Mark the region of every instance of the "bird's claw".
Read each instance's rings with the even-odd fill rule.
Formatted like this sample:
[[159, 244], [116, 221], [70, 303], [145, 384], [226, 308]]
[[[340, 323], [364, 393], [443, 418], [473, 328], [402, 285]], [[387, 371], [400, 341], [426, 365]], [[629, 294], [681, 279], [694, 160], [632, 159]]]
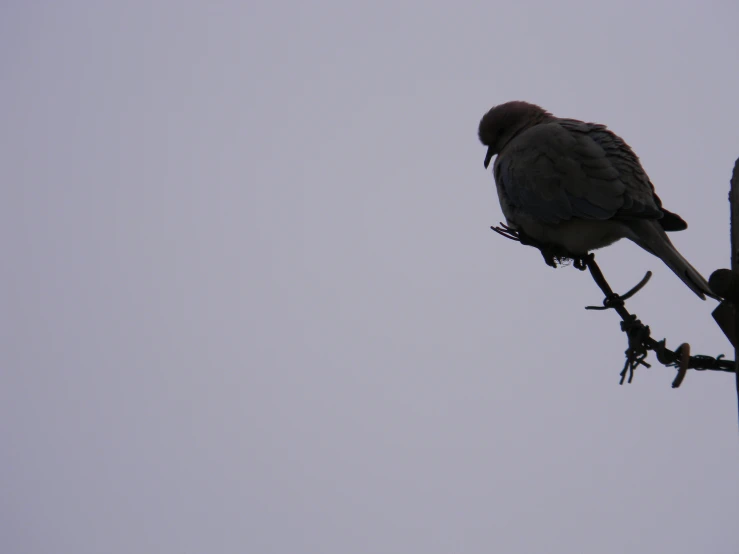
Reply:
[[574, 256], [550, 245], [538, 242], [527, 235], [522, 231], [501, 222], [498, 226], [491, 226], [492, 230], [504, 237], [521, 243], [522, 245], [531, 246], [538, 249], [541, 253], [546, 264], [551, 267], [556, 268], [565, 263], [569, 260], [573, 260], [575, 267], [580, 270], [586, 269], [587, 256]]

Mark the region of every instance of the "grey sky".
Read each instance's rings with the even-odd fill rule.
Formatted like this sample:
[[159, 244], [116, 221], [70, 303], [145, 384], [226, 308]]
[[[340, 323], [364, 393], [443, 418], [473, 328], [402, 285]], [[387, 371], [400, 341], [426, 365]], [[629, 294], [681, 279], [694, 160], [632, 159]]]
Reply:
[[[679, 250], [706, 275], [728, 264], [728, 179], [739, 150], [739, 43], [735, 2], [501, 3], [460, 2], [286, 3], [5, 2], [0, 11], [2, 234], [0, 433], [3, 442], [0, 484], [0, 551], [15, 554], [153, 553], [348, 554], [588, 552], [739, 552], [739, 440], [732, 377], [722, 374], [689, 374], [681, 390], [670, 390], [672, 371], [660, 367], [639, 371], [632, 386], [617, 386], [625, 343], [615, 315], [584, 311], [602, 297], [588, 276], [570, 268], [551, 270], [536, 252], [500, 238], [487, 228], [502, 218], [475, 127], [490, 106], [513, 98], [537, 102], [557, 115], [604, 122], [638, 152], [666, 207], [682, 215], [691, 227], [672, 237]], [[626, 241], [597, 255], [613, 287], [625, 291], [650, 268], [656, 276], [629, 306], [673, 347], [687, 339], [697, 353], [734, 355], [709, 314], [715, 302], [701, 302], [659, 261]]]

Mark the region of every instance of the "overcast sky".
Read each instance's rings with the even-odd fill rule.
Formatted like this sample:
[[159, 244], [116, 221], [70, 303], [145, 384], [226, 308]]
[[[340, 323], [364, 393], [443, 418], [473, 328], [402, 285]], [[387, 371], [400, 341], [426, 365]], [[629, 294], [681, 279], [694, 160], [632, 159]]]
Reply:
[[[675, 372], [658, 365], [638, 371], [632, 386], [617, 385], [626, 345], [616, 314], [583, 310], [603, 298], [587, 273], [546, 267], [537, 251], [505, 240], [488, 229], [503, 218], [476, 133], [479, 119], [492, 105], [516, 98], [538, 103], [557, 115], [606, 123], [637, 151], [665, 206], [688, 220], [689, 230], [672, 236], [677, 248], [706, 276], [729, 263], [727, 184], [739, 149], [739, 47], [737, 2], [406, 2], [103, 2], [4, 2], [0, 10], [1, 119], [0, 286], [0, 551], [10, 554], [195, 553], [304, 554], [739, 552], [739, 437], [733, 376], [690, 372], [679, 391], [669, 388]], [[734, 355], [711, 316], [715, 301], [700, 302], [660, 261], [626, 241], [596, 256], [613, 287], [624, 292], [651, 269], [655, 277], [629, 305], [671, 347], [689, 340], [693, 353]]]

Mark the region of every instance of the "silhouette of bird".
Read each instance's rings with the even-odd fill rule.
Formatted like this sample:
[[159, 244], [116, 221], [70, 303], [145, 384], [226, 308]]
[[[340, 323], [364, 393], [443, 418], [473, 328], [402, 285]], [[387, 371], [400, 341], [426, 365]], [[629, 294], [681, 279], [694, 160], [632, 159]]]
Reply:
[[687, 229], [686, 221], [664, 208], [637, 156], [627, 144], [604, 125], [556, 117], [539, 106], [521, 101], [512, 101], [494, 107], [483, 116], [478, 131], [480, 141], [488, 148], [484, 163], [486, 169], [496, 154], [493, 172], [501, 207], [509, 226], [538, 244], [549, 264], [553, 265], [551, 255], [576, 258], [626, 237], [664, 262], [694, 293], [704, 300], [706, 295], [716, 298], [705, 279], [676, 249], [665, 232]]

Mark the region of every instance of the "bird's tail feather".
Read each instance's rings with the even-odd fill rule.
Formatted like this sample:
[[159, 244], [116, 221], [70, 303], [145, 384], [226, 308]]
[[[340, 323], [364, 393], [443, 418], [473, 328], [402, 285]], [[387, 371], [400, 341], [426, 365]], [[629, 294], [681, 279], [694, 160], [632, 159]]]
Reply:
[[706, 296], [721, 300], [712, 291], [707, 281], [677, 250], [671, 242], [663, 229], [656, 221], [642, 220], [629, 225], [634, 232], [635, 236], [629, 238], [641, 247], [661, 259], [694, 293], [704, 300]]

